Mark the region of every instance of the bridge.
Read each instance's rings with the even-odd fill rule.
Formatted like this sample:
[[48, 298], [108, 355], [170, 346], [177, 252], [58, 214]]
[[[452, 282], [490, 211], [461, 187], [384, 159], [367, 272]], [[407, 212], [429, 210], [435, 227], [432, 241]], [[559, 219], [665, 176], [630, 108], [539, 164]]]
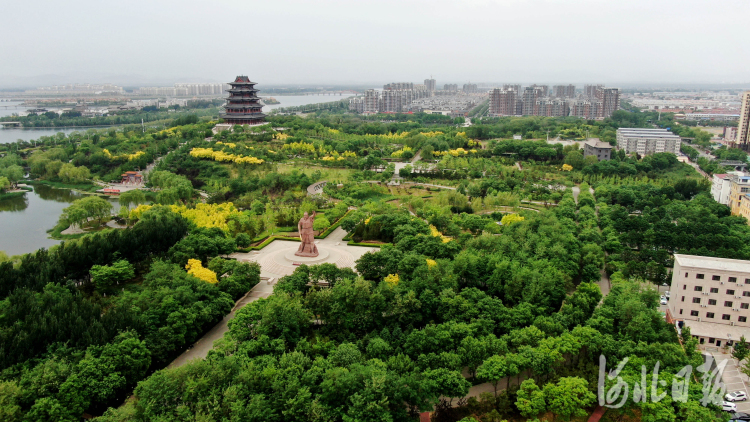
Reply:
[[736, 171], [743, 171], [743, 172], [747, 170], [748, 165], [746, 162], [740, 161], [723, 161], [719, 163], [722, 166], [729, 166], [734, 167], [735, 172]]
[[20, 122], [10, 122], [6, 121], [4, 122], [0, 122], [0, 126], [4, 127], [2, 128], [13, 127], [19, 127], [23, 124]]

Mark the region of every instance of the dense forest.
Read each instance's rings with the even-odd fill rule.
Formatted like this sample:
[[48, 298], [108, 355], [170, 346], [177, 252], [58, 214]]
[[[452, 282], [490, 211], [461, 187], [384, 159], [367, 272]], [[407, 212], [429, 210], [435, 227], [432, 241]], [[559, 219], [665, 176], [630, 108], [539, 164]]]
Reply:
[[[602, 121], [561, 118], [482, 118], [466, 129], [447, 117], [421, 114], [358, 117], [341, 112], [320, 111], [307, 116], [271, 116], [268, 125], [212, 132], [215, 122], [196, 116], [177, 119], [167, 128], [138, 131], [135, 127], [74, 133], [21, 144], [0, 161], [0, 169], [18, 181], [17, 166], [41, 182], [76, 183], [115, 179], [121, 172], [154, 166], [148, 174], [148, 192], [123, 195], [118, 219], [127, 229], [102, 229], [49, 249], [0, 262], [0, 419], [10, 421], [75, 421], [86, 415], [102, 421], [413, 421], [429, 410], [434, 421], [585, 420], [600, 402], [597, 387], [602, 355], [609, 371], [625, 358], [631, 360], [620, 375], [632, 386], [641, 379], [641, 364], [651, 369], [659, 362], [659, 379], [642, 381], [647, 388], [667, 393], [685, 365], [699, 366], [703, 360], [687, 329], [681, 337], [659, 312], [656, 285], [667, 281], [674, 253], [750, 259], [750, 226], [708, 196], [709, 185], [692, 167], [665, 153], [640, 158], [617, 151], [609, 162], [584, 157], [577, 146], [545, 143], [547, 131], [578, 141], [592, 135], [613, 143], [617, 127], [653, 125], [655, 114], [620, 111]], [[343, 241], [372, 248], [350, 268], [302, 265], [275, 284], [273, 294], [237, 309], [225, 335], [205, 358], [171, 369], [168, 364], [221, 320], [260, 279], [261, 266], [230, 259], [231, 252], [256, 250], [294, 230], [303, 212], [317, 211], [316, 234], [324, 238], [337, 226], [349, 232]], [[700, 403], [702, 385], [694, 380], [681, 400], [633, 401], [607, 412], [607, 420], [694, 421], [724, 420], [719, 406]], [[85, 203], [73, 203], [59, 223], [65, 227], [90, 218]], [[309, 197], [306, 187], [327, 180], [321, 195]]]

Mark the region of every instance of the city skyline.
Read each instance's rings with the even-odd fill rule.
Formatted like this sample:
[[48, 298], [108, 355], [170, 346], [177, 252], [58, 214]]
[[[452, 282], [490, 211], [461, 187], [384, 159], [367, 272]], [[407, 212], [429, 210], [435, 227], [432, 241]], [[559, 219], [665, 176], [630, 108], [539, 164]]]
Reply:
[[[283, 1], [251, 4], [228, 0], [217, 3], [183, 3], [135, 1], [126, 5], [97, 3], [86, 0], [70, 4], [48, 3], [43, 7], [22, 3], [8, 4], [0, 20], [6, 33], [0, 43], [5, 58], [0, 65], [0, 88], [81, 82], [132, 85], [156, 85], [183, 82], [221, 82], [241, 72], [268, 85], [305, 84], [379, 85], [388, 80], [422, 81], [432, 74], [440, 87], [445, 83], [524, 81], [540, 81], [551, 84], [598, 82], [611, 86], [635, 84], [750, 84], [750, 77], [742, 70], [750, 67], [750, 40], [744, 36], [742, 17], [750, 14], [750, 3], [730, 0], [710, 9], [697, 0], [652, 2], [641, 0], [618, 4], [588, 0], [562, 2], [553, 0], [522, 2], [471, 1], [458, 4], [445, 1], [381, 2], [375, 8], [336, 1], [314, 2]], [[249, 36], [242, 25], [226, 25], [230, 16], [232, 20], [252, 22], [253, 35]], [[532, 23], [524, 16], [535, 16]]]

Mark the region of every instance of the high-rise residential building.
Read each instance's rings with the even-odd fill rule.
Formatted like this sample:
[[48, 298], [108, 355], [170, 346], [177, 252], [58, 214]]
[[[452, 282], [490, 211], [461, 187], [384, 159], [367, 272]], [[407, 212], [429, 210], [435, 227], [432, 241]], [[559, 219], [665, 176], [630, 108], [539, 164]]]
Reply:
[[473, 84], [469, 83], [468, 84], [464, 84], [462, 89], [464, 93], [474, 93], [478, 92], [478, 89], [477, 84]]
[[618, 149], [622, 149], [629, 153], [636, 153], [641, 156], [650, 155], [656, 153], [667, 152], [679, 155], [681, 143], [681, 138], [677, 135], [665, 129], [647, 128], [619, 128], [616, 135]]
[[536, 102], [537, 98], [541, 97], [541, 90], [537, 89], [533, 86], [529, 86], [524, 89], [522, 98], [523, 104], [522, 115], [536, 115]]
[[386, 90], [407, 89], [414, 89], [414, 84], [409, 82], [393, 82], [395, 83], [391, 83], [384, 85], [383, 89]]
[[563, 99], [553, 98], [541, 98], [536, 101], [536, 105], [534, 110], [534, 114], [539, 116], [560, 117], [568, 116], [570, 112], [568, 102]]
[[690, 334], [701, 344], [709, 344], [716, 347], [730, 346], [748, 333], [748, 310], [750, 306], [750, 261], [689, 255], [674, 254], [674, 264], [667, 315], [667, 322], [680, 321], [690, 329]]
[[602, 97], [604, 85], [598, 84], [593, 85], [584, 85], [584, 95], [591, 99], [597, 98], [596, 99], [602, 100], [601, 96]]
[[517, 100], [515, 90], [509, 89], [497, 89], [497, 88], [490, 91], [489, 100], [489, 108], [488, 113], [492, 116], [511, 116], [517, 114], [516, 108]]
[[576, 89], [575, 85], [570, 84], [568, 85], [557, 85], [553, 87], [553, 93], [555, 97], [562, 98], [575, 98], [575, 89]]
[[735, 144], [746, 151], [750, 149], [750, 91], [745, 91], [741, 97], [741, 106], [736, 139]]
[[602, 104], [601, 117], [605, 118], [607, 117], [611, 117], [612, 114], [619, 109], [619, 94], [620, 92], [618, 88], [604, 88], [602, 91]]
[[232, 87], [227, 91], [230, 95], [226, 99], [227, 103], [224, 107], [225, 111], [219, 115], [228, 124], [252, 125], [257, 124], [262, 124], [265, 120], [265, 115], [261, 112], [262, 108], [259, 97], [257, 95], [258, 89], [254, 88], [255, 82], [251, 82], [247, 76], [237, 76], [235, 80], [229, 83]]
[[456, 84], [444, 84], [443, 90], [446, 91], [458, 91], [458, 85]]
[[504, 84], [503, 87], [504, 90], [511, 89], [515, 91], [516, 95], [517, 98], [521, 98], [522, 95], [521, 86], [520, 84]]
[[549, 86], [547, 85], [542, 85], [532, 84], [530, 87], [538, 90], [539, 93], [537, 97], [547, 97], [549, 94]]
[[369, 114], [378, 113], [380, 106], [380, 96], [378, 91], [373, 89], [368, 89], [365, 93], [363, 100], [362, 113]]
[[432, 78], [428, 79], [426, 79], [424, 80], [424, 84], [427, 88], [427, 91], [432, 92], [434, 92], [436, 89], [436, 80]]

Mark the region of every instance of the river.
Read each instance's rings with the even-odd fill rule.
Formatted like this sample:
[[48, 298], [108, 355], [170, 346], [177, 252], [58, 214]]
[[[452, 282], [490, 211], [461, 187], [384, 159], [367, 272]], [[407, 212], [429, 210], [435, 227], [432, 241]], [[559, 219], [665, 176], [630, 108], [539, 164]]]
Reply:
[[[77, 131], [84, 131], [90, 128], [86, 127], [78, 128], [36, 128], [32, 129], [16, 128], [0, 128], [0, 144], [15, 142], [20, 139], [26, 141], [34, 140], [44, 136], [50, 136], [60, 132], [67, 134]], [[344, 94], [340, 95], [304, 95], [274, 96], [281, 104], [267, 105], [262, 109], [267, 112], [276, 108], [337, 101], [351, 97], [354, 94]], [[25, 112], [30, 106], [21, 106], [19, 102], [0, 102], [0, 117], [9, 116], [15, 113]], [[100, 129], [103, 127], [93, 127], [92, 128]]]
[[[0, 251], [5, 251], [9, 256], [33, 252], [40, 248], [48, 248], [59, 243], [58, 240], [49, 239], [47, 231], [55, 227], [63, 209], [75, 200], [81, 198], [83, 194], [66, 189], [53, 188], [46, 185], [33, 185], [34, 192], [28, 192], [24, 195], [0, 200]], [[115, 212], [120, 209], [116, 198], [107, 198], [112, 204]]]

